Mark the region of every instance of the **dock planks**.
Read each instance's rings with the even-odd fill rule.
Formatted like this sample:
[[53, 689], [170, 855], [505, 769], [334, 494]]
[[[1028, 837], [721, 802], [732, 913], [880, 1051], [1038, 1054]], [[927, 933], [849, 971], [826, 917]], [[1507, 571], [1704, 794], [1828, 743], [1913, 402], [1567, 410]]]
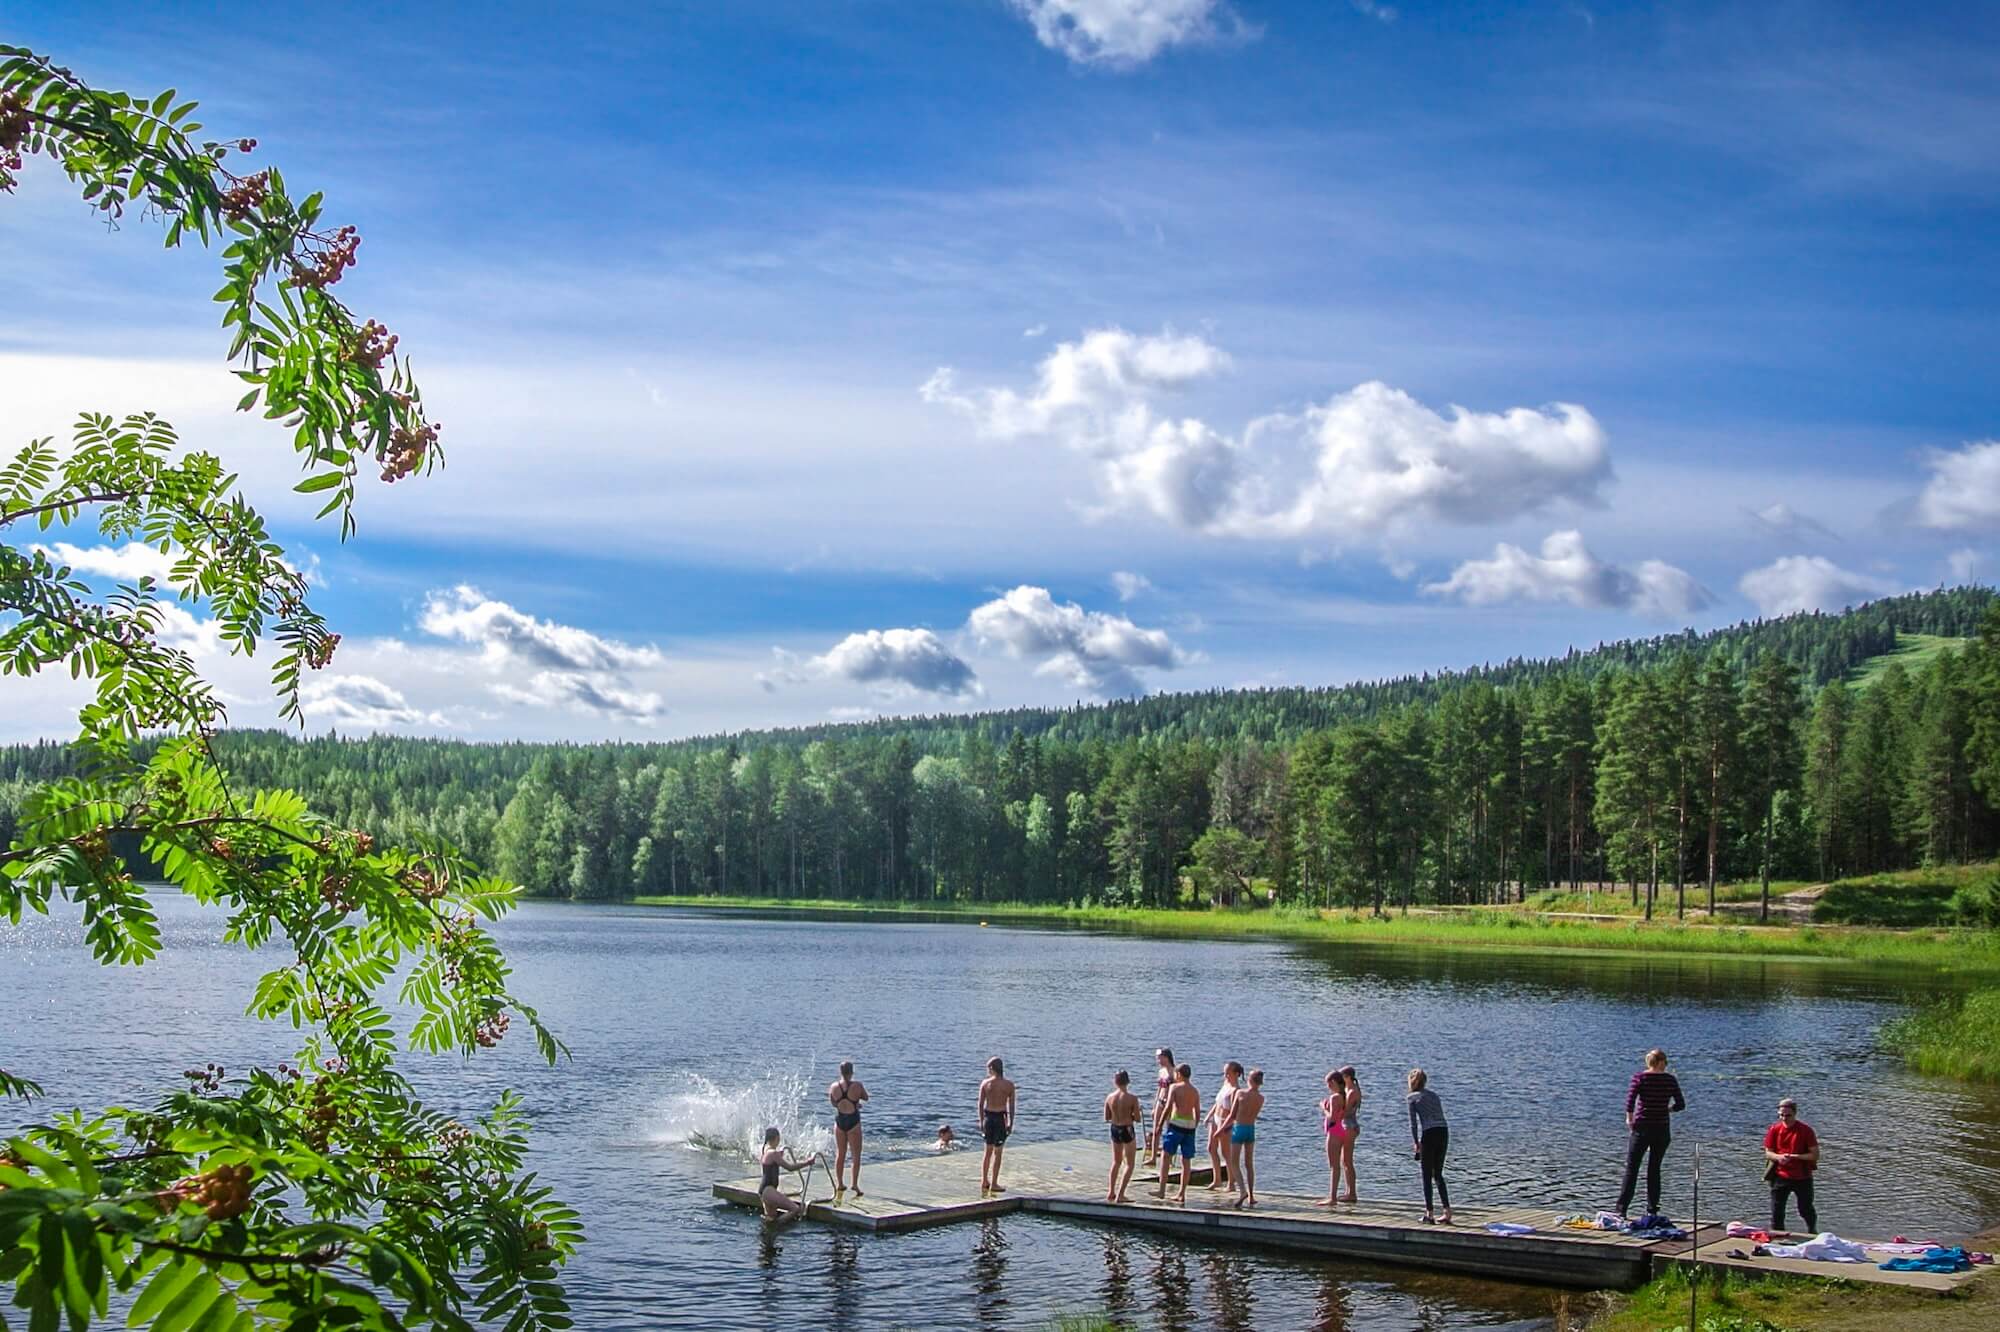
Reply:
[[[1153, 1198], [1154, 1177], [1143, 1165], [1132, 1181], [1129, 1204], [1110, 1204], [1103, 1198], [1109, 1162], [1107, 1146], [1094, 1138], [1010, 1145], [1002, 1170], [1003, 1193], [979, 1197], [979, 1148], [865, 1165], [862, 1197], [830, 1198], [828, 1176], [815, 1171], [806, 1219], [884, 1235], [1020, 1211], [1171, 1233], [1206, 1242], [1250, 1244], [1441, 1271], [1588, 1288], [1629, 1288], [1644, 1283], [1662, 1262], [1685, 1262], [1698, 1243], [1698, 1262], [1740, 1271], [1796, 1273], [1945, 1293], [1979, 1274], [1887, 1273], [1871, 1264], [1844, 1265], [1769, 1258], [1730, 1259], [1727, 1251], [1751, 1246], [1725, 1238], [1720, 1224], [1703, 1223], [1692, 1241], [1649, 1241], [1613, 1233], [1556, 1229], [1554, 1213], [1541, 1207], [1455, 1207], [1455, 1226], [1427, 1226], [1418, 1220], [1422, 1210], [1412, 1202], [1366, 1199], [1328, 1211], [1303, 1194], [1264, 1192], [1256, 1210], [1234, 1210], [1229, 1193], [1207, 1191], [1208, 1168], [1197, 1165], [1184, 1207]], [[758, 1207], [755, 1178], [714, 1184], [712, 1195], [736, 1206]], [[1534, 1226], [1531, 1235], [1500, 1235], [1483, 1228], [1496, 1222]]]

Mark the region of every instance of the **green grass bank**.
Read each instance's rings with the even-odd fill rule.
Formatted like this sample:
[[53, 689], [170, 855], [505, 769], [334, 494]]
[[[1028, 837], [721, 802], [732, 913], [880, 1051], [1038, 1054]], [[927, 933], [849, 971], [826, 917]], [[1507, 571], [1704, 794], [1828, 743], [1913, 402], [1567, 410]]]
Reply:
[[[1711, 1270], [1701, 1276], [1694, 1327], [1700, 1332], [1941, 1332], [1968, 1332], [2000, 1326], [2000, 1279], [1989, 1275], [1948, 1296], [1822, 1278], [1744, 1276]], [[1588, 1332], [1674, 1332], [1690, 1327], [1690, 1277], [1677, 1267], [1632, 1294], [1610, 1297], [1606, 1311], [1588, 1324]]]
[[1925, 967], [1937, 974], [1974, 978], [2000, 977], [2000, 933], [1982, 929], [1899, 930], [1844, 926], [1839, 927], [1552, 919], [1526, 911], [1502, 908], [1394, 913], [1379, 918], [1359, 912], [1296, 909], [1162, 909], [1011, 904], [903, 903], [770, 898], [656, 897], [633, 898], [635, 904], [726, 911], [780, 911], [854, 914], [858, 916], [1087, 927], [1181, 938], [1265, 938], [1331, 944], [1425, 946], [1443, 948], [1599, 952], [1812, 960]]

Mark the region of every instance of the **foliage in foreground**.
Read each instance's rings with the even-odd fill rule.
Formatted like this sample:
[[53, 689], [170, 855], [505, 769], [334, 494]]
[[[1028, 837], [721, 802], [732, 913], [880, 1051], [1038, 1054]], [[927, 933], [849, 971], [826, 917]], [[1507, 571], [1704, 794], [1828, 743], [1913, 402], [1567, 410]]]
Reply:
[[[570, 1326], [558, 1272], [581, 1238], [575, 1215], [522, 1172], [525, 1119], [513, 1095], [465, 1123], [420, 1102], [394, 1065], [397, 1047], [468, 1055], [499, 1042], [517, 1016], [552, 1061], [561, 1046], [509, 989], [509, 968], [482, 925], [512, 907], [517, 892], [435, 838], [394, 849], [316, 814], [292, 791], [242, 789], [217, 761], [212, 739], [224, 710], [171, 626], [205, 608], [225, 649], [245, 655], [274, 640], [273, 682], [287, 716], [297, 716], [301, 676], [328, 663], [339, 641], [308, 604], [308, 587], [213, 456], [187, 452], [156, 417], [82, 417], [69, 450], [37, 439], [0, 467], [0, 674], [23, 676], [60, 668], [95, 685], [80, 717], [79, 770], [28, 795], [0, 869], [0, 918], [72, 903], [99, 963], [142, 965], [162, 946], [147, 888], [133, 880], [121, 851], [132, 848], [178, 889], [226, 915], [226, 938], [283, 960], [259, 982], [248, 1011], [303, 1032], [297, 1056], [272, 1068], [195, 1067], [148, 1106], [65, 1111], [0, 1139], [0, 1273], [32, 1332], [86, 1328], [129, 1301], [129, 1322], [173, 1330], [502, 1325], [514, 1332]], [[239, 175], [223, 164], [255, 144], [194, 141], [193, 104], [95, 90], [41, 56], [0, 45], [0, 194], [35, 155], [55, 161], [107, 221], [133, 210], [162, 226], [169, 247], [188, 237], [225, 243], [224, 326], [251, 406], [285, 425], [310, 474], [302, 484], [351, 532], [355, 477], [366, 464], [391, 481], [433, 464], [436, 436], [386, 329], [357, 322], [330, 290], [355, 260], [354, 229], [318, 230], [319, 196], [293, 201], [275, 169]], [[92, 521], [106, 538], [140, 541], [170, 557], [166, 587], [148, 577], [101, 596], [27, 536]], [[0, 1097], [41, 1096], [25, 1073], [0, 1073]], [[415, 1020], [400, 1041], [390, 1007], [399, 1000]]]

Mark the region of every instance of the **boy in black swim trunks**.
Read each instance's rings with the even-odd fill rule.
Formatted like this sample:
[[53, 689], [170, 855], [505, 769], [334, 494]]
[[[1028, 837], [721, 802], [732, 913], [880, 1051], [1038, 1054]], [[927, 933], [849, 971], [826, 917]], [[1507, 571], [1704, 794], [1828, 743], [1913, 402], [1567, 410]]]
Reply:
[[[1130, 1079], [1128, 1071], [1120, 1070], [1114, 1076], [1114, 1089], [1104, 1102], [1103, 1115], [1110, 1127], [1112, 1161], [1107, 1201], [1126, 1202], [1125, 1192], [1136, 1167], [1136, 1127], [1141, 1114], [1141, 1103], [1129, 1088]], [[1123, 1181], [1120, 1176], [1121, 1164], [1123, 1168]]]
[[1003, 1191], [998, 1179], [1005, 1143], [1013, 1128], [1016, 1097], [1016, 1085], [1004, 1076], [1002, 1060], [997, 1056], [987, 1061], [988, 1076], [979, 1087], [978, 1109], [985, 1145], [982, 1163], [982, 1196]]

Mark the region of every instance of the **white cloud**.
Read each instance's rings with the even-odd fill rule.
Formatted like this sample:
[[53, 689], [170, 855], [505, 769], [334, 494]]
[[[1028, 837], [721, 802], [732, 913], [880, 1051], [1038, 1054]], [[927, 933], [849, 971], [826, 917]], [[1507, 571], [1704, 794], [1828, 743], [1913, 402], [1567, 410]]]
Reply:
[[2000, 439], [1969, 443], [1955, 451], [1932, 451], [1924, 461], [1933, 474], [1917, 501], [1917, 518], [1922, 525], [1941, 530], [1993, 530], [2000, 527]]
[[1777, 502], [1760, 509], [1745, 508], [1744, 512], [1767, 533], [1786, 542], [1797, 542], [1813, 539], [1836, 541], [1839, 536], [1827, 526], [1811, 516], [1798, 511], [1783, 502]]
[[1947, 565], [1953, 582], [1962, 584], [1973, 582], [1985, 559], [1982, 553], [1971, 548], [1961, 548], [1950, 553], [1947, 559]]
[[1739, 580], [1739, 590], [1757, 606], [1762, 615], [1774, 616], [1812, 610], [1835, 610], [1902, 590], [1895, 583], [1872, 576], [1845, 570], [1821, 556], [1789, 556], [1749, 572]]
[[1022, 337], [1026, 339], [1036, 339], [1045, 335], [1049, 329], [1046, 323], [1038, 323], [1023, 330]]
[[1013, 7], [1032, 23], [1040, 43], [1079, 64], [1127, 67], [1143, 64], [1171, 46], [1215, 39], [1227, 35], [1246, 36], [1252, 33], [1222, 0], [1011, 0]]
[[510, 678], [488, 686], [496, 696], [524, 706], [547, 707], [563, 706], [613, 719], [649, 724], [666, 712], [659, 694], [634, 688], [623, 673], [662, 666], [665, 658], [655, 647], [625, 644], [579, 628], [542, 620], [484, 595], [475, 587], [460, 585], [449, 591], [433, 592], [426, 600], [419, 624], [428, 634], [480, 646], [484, 665], [496, 671], [518, 666], [536, 668], [524, 683]]
[[1685, 571], [1658, 560], [1646, 560], [1631, 571], [1601, 561], [1588, 550], [1579, 531], [1554, 531], [1543, 541], [1539, 557], [1509, 543], [1499, 543], [1490, 559], [1463, 562], [1446, 581], [1422, 586], [1425, 594], [1455, 598], [1468, 604], [1485, 605], [1514, 601], [1561, 602], [1580, 607], [1625, 609], [1653, 617], [1670, 618], [1689, 615], [1712, 604], [1713, 596]]
[[982, 691], [973, 669], [928, 628], [893, 628], [885, 630], [874, 629], [850, 634], [823, 654], [803, 659], [779, 651], [780, 670], [757, 676], [768, 691], [781, 682], [797, 682], [808, 679], [833, 679], [868, 685], [889, 696], [911, 693], [924, 693], [960, 698], [976, 696]]
[[664, 659], [652, 646], [633, 647], [577, 628], [538, 619], [497, 600], [490, 599], [470, 585], [460, 585], [447, 592], [434, 592], [427, 598], [420, 624], [431, 635], [483, 646], [491, 656], [514, 658], [555, 671], [609, 671], [656, 666]]
[[1144, 574], [1121, 570], [1112, 572], [1110, 579], [1121, 602], [1130, 602], [1141, 594], [1152, 589], [1154, 585]]
[[142, 577], [149, 576], [164, 585], [174, 564], [174, 559], [155, 548], [138, 542], [129, 542], [119, 547], [103, 546], [80, 547], [67, 542], [59, 541], [32, 547], [80, 575], [110, 578], [124, 584], [134, 584]]
[[1356, 12], [1386, 24], [1393, 23], [1398, 17], [1398, 11], [1394, 6], [1378, 2], [1378, 0], [1351, 0], [1352, 7]]
[[1022, 585], [974, 609], [968, 620], [968, 630], [982, 643], [1000, 646], [1014, 657], [1038, 661], [1037, 674], [1052, 675], [1099, 696], [1129, 696], [1145, 692], [1138, 669], [1172, 670], [1192, 660], [1162, 630], [1139, 627], [1126, 617], [1085, 610], [1077, 603], [1056, 603], [1045, 588]]
[[307, 716], [336, 723], [376, 729], [400, 726], [444, 727], [449, 724], [442, 713], [413, 707], [401, 691], [371, 676], [361, 675], [333, 675], [309, 680], [300, 688], [301, 709]]
[[505, 700], [533, 708], [565, 706], [584, 713], [594, 713], [610, 719], [650, 725], [667, 712], [659, 693], [632, 689], [614, 676], [545, 670], [534, 673], [525, 683], [501, 682], [490, 685], [492, 693]]
[[1033, 389], [961, 391], [950, 368], [940, 369], [919, 389], [925, 400], [958, 410], [990, 437], [1052, 436], [1098, 460], [1100, 486], [1111, 507], [1143, 510], [1185, 529], [1240, 538], [1325, 540], [1336, 544], [1388, 535], [1425, 523], [1481, 524], [1511, 520], [1562, 500], [1595, 507], [1611, 471], [1605, 434], [1589, 411], [1572, 403], [1485, 413], [1454, 406], [1441, 413], [1380, 382], [1368, 382], [1301, 413], [1260, 416], [1236, 440], [1193, 417], [1166, 419], [1155, 410], [1158, 397], [1217, 375], [1231, 366], [1227, 354], [1198, 336], [1164, 333], [1154, 338], [1107, 327], [1060, 345], [1039, 364]]

